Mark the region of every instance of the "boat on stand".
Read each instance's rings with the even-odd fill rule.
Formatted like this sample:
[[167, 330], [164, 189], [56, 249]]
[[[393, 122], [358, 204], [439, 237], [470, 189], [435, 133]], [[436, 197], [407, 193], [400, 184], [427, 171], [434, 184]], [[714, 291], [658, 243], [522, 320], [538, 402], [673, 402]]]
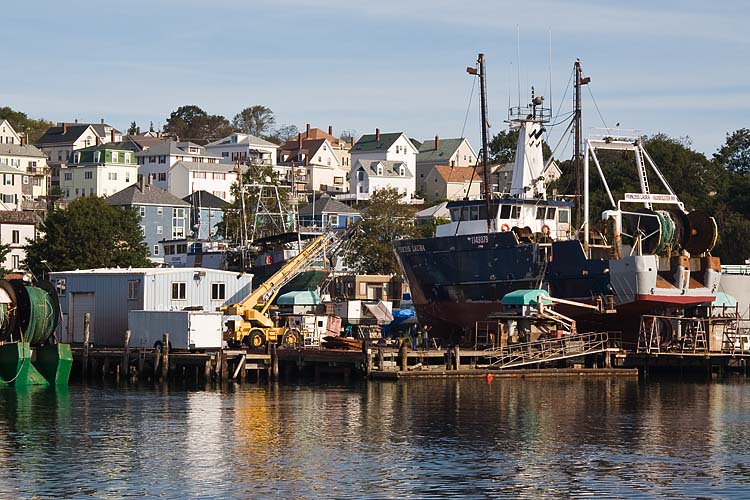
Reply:
[[[586, 308], [560, 308], [561, 312], [575, 320], [581, 330], [606, 328], [623, 331], [623, 342], [636, 342], [641, 314], [670, 314], [714, 300], [721, 275], [720, 260], [710, 254], [718, 236], [715, 220], [703, 211], [688, 211], [644, 148], [642, 136], [615, 129], [590, 137], [584, 142], [581, 138], [580, 88], [591, 80], [583, 76], [580, 61], [575, 62], [575, 108], [570, 126], [576, 129], [575, 166], [580, 169], [582, 207], [568, 199], [547, 196], [541, 143], [545, 125], [551, 121], [551, 110], [544, 107], [544, 97], [533, 95], [528, 105], [509, 109], [509, 125], [519, 130], [512, 181], [509, 193], [492, 193], [487, 159], [486, 94], [484, 55], [478, 55], [478, 70], [468, 71], [480, 78], [482, 119], [484, 199], [448, 202], [451, 222], [437, 226], [435, 237], [399, 240], [392, 242], [400, 265], [411, 291], [419, 321], [432, 325], [432, 335], [442, 338], [443, 343], [470, 343], [477, 322], [503, 310], [502, 297], [516, 290], [542, 288], [554, 297], [590, 304], [611, 304], [615, 313], [603, 315]], [[632, 154], [641, 190], [616, 200], [608, 186], [599, 156], [602, 151], [617, 151]], [[611, 206], [601, 214], [602, 231], [596, 231], [590, 220], [589, 173], [594, 168], [600, 177]], [[575, 209], [581, 212], [577, 226], [572, 225]]]

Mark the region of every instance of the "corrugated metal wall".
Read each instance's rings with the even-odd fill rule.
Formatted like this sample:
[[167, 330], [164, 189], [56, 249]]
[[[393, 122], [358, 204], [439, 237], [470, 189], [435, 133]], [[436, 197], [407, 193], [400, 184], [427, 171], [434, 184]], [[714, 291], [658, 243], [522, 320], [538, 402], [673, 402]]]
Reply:
[[[85, 304], [88, 308], [93, 302], [92, 319], [90, 341], [100, 346], [119, 346], [123, 344], [127, 326], [128, 311], [133, 310], [180, 310], [190, 306], [202, 306], [205, 311], [215, 311], [217, 307], [240, 301], [252, 291], [252, 275], [209, 269], [180, 269], [176, 268], [106, 274], [108, 273], [63, 272], [51, 273], [50, 278], [54, 285], [61, 278], [65, 279], [65, 293], [59, 297], [64, 318], [63, 323], [58, 331], [58, 338], [65, 342], [83, 342], [82, 330], [84, 309], [79, 304]], [[172, 283], [185, 283], [185, 300], [172, 300]], [[213, 283], [224, 283], [225, 300], [211, 300]], [[138, 281], [136, 299], [128, 299], [128, 281]], [[85, 294], [85, 300], [78, 300], [79, 307], [75, 307], [75, 298], [83, 299]]]

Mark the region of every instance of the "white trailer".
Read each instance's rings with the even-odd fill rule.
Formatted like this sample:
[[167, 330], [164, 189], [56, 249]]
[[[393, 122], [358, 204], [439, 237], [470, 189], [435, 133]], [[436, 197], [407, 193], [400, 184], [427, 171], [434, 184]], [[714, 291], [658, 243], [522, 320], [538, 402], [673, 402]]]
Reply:
[[223, 332], [223, 315], [219, 312], [191, 311], [151, 311], [135, 310], [128, 313], [128, 323], [131, 334], [130, 347], [142, 347], [149, 348], [161, 346], [163, 334], [169, 332], [169, 339], [170, 349], [182, 349], [186, 350], [205, 349], [218, 349], [222, 348]]

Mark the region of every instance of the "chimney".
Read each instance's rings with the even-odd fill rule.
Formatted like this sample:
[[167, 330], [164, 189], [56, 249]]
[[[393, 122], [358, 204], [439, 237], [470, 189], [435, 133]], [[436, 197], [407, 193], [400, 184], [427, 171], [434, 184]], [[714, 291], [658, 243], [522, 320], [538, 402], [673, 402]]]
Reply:
[[440, 141], [439, 140], [439, 136], [437, 135], [436, 134], [434, 142], [435, 150], [437, 150], [439, 149], [439, 145]]
[[141, 135], [141, 131], [140, 127], [136, 127], [136, 135]]
[[354, 145], [355, 141], [354, 136], [351, 136], [350, 140], [352, 148]]
[[115, 141], [115, 130], [113, 127], [110, 132], [110, 142], [114, 143]]
[[310, 139], [309, 133], [310, 135], [310, 128], [311, 128], [309, 123], [307, 123], [306, 126], [306, 138]]
[[103, 125], [105, 122], [103, 118], [101, 118], [100, 121], [101, 124]]
[[76, 117], [74, 120], [75, 125], [76, 124], [78, 124], [78, 120]]
[[102, 143], [101, 136], [100, 138], [97, 134], [96, 136], [96, 143], [97, 145], [101, 145]]
[[303, 140], [302, 139], [302, 134], [300, 133], [298, 133], [298, 149], [300, 149], [302, 148], [302, 144]]
[[62, 133], [63, 135], [67, 134], [67, 124], [68, 123], [64, 122], [62, 124]]
[[140, 175], [139, 178], [139, 187], [141, 191], [141, 192], [145, 192], [146, 180], [144, 175]]
[[328, 130], [328, 134], [332, 136], [333, 134], [333, 129], [331, 125], [329, 125]]
[[380, 129], [378, 128], [376, 128], [375, 135], [376, 141], [380, 141], [381, 136], [380, 133]]
[[25, 146], [26, 145], [27, 137], [26, 135], [22, 135], [20, 138], [21, 142], [21, 146]]

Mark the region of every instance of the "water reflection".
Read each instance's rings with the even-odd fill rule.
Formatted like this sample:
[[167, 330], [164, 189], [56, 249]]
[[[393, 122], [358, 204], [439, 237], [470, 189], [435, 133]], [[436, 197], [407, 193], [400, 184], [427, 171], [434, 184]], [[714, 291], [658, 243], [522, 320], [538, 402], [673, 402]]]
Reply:
[[121, 498], [126, 496], [172, 498], [241, 498], [273, 496], [283, 498], [415, 498], [476, 497], [535, 498], [588, 497], [743, 498], [750, 482], [750, 466], [748, 454], [750, 385], [736, 382], [704, 384], [609, 379], [497, 380], [437, 380], [333, 386], [262, 385], [200, 391], [119, 387], [30, 388], [20, 391], [0, 387], [0, 498]]

